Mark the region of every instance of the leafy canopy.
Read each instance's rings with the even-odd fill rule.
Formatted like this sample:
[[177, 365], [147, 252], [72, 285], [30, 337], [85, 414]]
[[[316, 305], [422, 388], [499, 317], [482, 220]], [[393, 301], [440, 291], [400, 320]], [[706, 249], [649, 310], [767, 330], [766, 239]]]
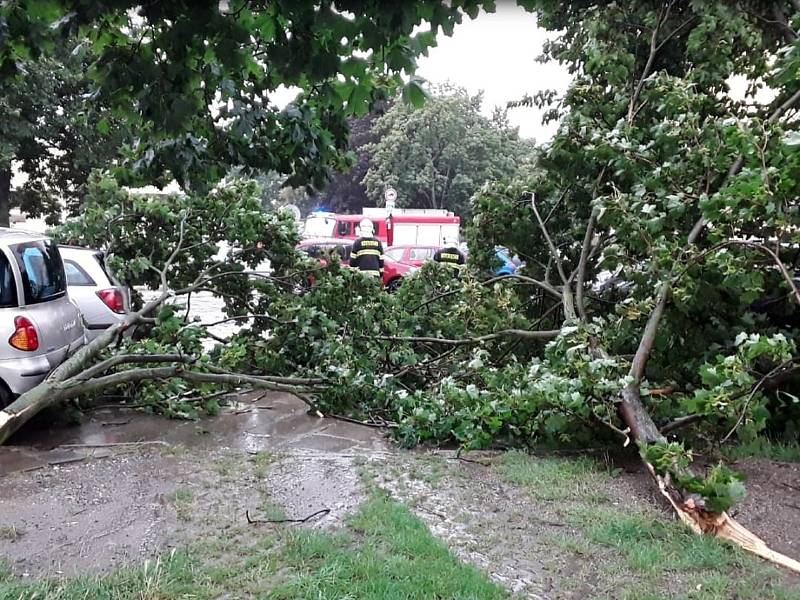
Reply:
[[[123, 180], [167, 181], [173, 177], [185, 187], [202, 188], [220, 180], [232, 165], [290, 175], [290, 184], [324, 183], [328, 168], [342, 165], [347, 136], [346, 115], [365, 115], [372, 103], [388, 96], [403, 81], [400, 74], [414, 72], [416, 57], [433, 45], [440, 30], [449, 35], [465, 13], [476, 17], [479, 5], [476, 0], [404, 2], [341, 0], [334, 2], [259, 1], [234, 0], [226, 4], [213, 0], [143, 3], [136, 1], [10, 0], [0, 7], [0, 75], [5, 80], [24, 78], [29, 64], [51, 54], [60, 36], [73, 36], [89, 49], [94, 58], [88, 71], [94, 83], [94, 98], [111, 107], [114, 115], [138, 133], [116, 175]], [[272, 102], [275, 91], [287, 87], [299, 91], [295, 102], [282, 111]], [[88, 117], [102, 133], [108, 125], [95, 112]], [[414, 101], [419, 82], [410, 81], [407, 92]]]
[[444, 208], [463, 215], [469, 214], [470, 197], [487, 181], [503, 180], [513, 177], [522, 162], [532, 155], [532, 147], [519, 138], [516, 130], [509, 125], [504, 112], [498, 111], [490, 120], [481, 114], [482, 94], [471, 96], [464, 89], [447, 85], [434, 87], [421, 109], [402, 102], [395, 103], [372, 127], [379, 140], [364, 149], [371, 155], [370, 167], [362, 181], [368, 197], [377, 204], [382, 203], [384, 187], [391, 185], [398, 190], [398, 207]]
[[[71, 210], [85, 191], [86, 182], [92, 168], [107, 167], [116, 156], [121, 145], [129, 137], [125, 128], [109, 112], [100, 101], [90, 98], [93, 86], [86, 73], [91, 61], [88, 52], [73, 39], [56, 42], [51, 54], [35, 60], [19, 61], [25, 70], [24, 76], [6, 78], [0, 88], [0, 176], [0, 212], [7, 211], [10, 206], [18, 206], [31, 217], [46, 215], [54, 222], [59, 222], [64, 202]], [[24, 177], [24, 182], [11, 193], [10, 178], [12, 170]], [[100, 117], [101, 121], [96, 124], [90, 113]]]

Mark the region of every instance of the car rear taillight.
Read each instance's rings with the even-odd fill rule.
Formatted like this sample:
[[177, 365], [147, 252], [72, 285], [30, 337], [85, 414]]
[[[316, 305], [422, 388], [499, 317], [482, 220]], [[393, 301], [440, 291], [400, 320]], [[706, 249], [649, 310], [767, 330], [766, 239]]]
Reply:
[[14, 333], [9, 339], [9, 344], [16, 349], [24, 351], [36, 351], [39, 347], [38, 335], [35, 327], [31, 321], [25, 317], [19, 316], [14, 319], [15, 329]]
[[98, 296], [111, 311], [122, 315], [125, 311], [123, 296], [120, 290], [116, 288], [109, 288], [111, 289], [101, 290], [96, 292]]

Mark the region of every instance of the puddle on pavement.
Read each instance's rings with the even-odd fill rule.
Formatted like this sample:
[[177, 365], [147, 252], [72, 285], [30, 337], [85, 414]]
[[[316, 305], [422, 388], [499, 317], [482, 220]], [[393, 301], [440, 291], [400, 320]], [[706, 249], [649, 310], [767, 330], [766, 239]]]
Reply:
[[[107, 570], [131, 562], [138, 562], [207, 534], [203, 523], [212, 522], [216, 532], [221, 523], [230, 528], [258, 528], [247, 524], [246, 511], [261, 519], [272, 506], [289, 518], [301, 519], [324, 508], [331, 513], [299, 526], [324, 528], [339, 527], [366, 496], [353, 457], [385, 457], [391, 448], [378, 429], [308, 415], [306, 405], [289, 395], [253, 393], [239, 396], [232, 410], [198, 421], [178, 421], [120, 409], [95, 411], [80, 426], [38, 426], [25, 428], [0, 449], [0, 560], [5, 560], [19, 575], [44, 576]], [[190, 497], [189, 507], [175, 500]]]
[[35, 468], [63, 460], [80, 460], [82, 456], [122, 444], [149, 442], [200, 450], [227, 448], [242, 450], [249, 453], [292, 449], [330, 452], [363, 451], [383, 451], [388, 446], [380, 431], [351, 423], [308, 415], [306, 405], [295, 397], [285, 394], [271, 394], [249, 393], [238, 398], [231, 409], [217, 416], [193, 421], [174, 420], [123, 409], [106, 409], [87, 414], [84, 424], [76, 426], [47, 426], [40, 424], [21, 429], [0, 451], [0, 476], [17, 471]]

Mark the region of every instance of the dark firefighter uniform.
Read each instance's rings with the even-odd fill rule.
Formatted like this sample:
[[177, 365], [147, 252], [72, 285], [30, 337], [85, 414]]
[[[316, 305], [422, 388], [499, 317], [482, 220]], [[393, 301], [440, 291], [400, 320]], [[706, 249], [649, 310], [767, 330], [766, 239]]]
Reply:
[[458, 276], [462, 267], [465, 263], [465, 258], [463, 253], [457, 248], [452, 246], [440, 249], [435, 253], [433, 258], [437, 262], [453, 266], [454, 270], [454, 276]]
[[363, 237], [356, 240], [353, 245], [350, 256], [350, 267], [357, 268], [362, 272], [377, 277], [382, 277], [384, 268], [383, 253], [383, 247], [380, 241], [373, 237]]

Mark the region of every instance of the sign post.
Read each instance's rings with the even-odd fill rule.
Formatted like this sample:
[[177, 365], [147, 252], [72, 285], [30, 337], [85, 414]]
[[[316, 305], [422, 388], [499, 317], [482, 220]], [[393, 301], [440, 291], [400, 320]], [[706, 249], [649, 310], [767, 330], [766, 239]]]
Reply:
[[397, 198], [397, 191], [392, 187], [387, 187], [384, 192], [385, 206], [388, 214], [386, 219], [387, 233], [387, 242], [388, 246], [391, 246], [393, 242], [393, 226], [392, 213], [395, 207], [395, 202]]
[[395, 203], [397, 198], [397, 191], [392, 187], [387, 187], [384, 192], [385, 205], [388, 212], [391, 213], [395, 207]]

